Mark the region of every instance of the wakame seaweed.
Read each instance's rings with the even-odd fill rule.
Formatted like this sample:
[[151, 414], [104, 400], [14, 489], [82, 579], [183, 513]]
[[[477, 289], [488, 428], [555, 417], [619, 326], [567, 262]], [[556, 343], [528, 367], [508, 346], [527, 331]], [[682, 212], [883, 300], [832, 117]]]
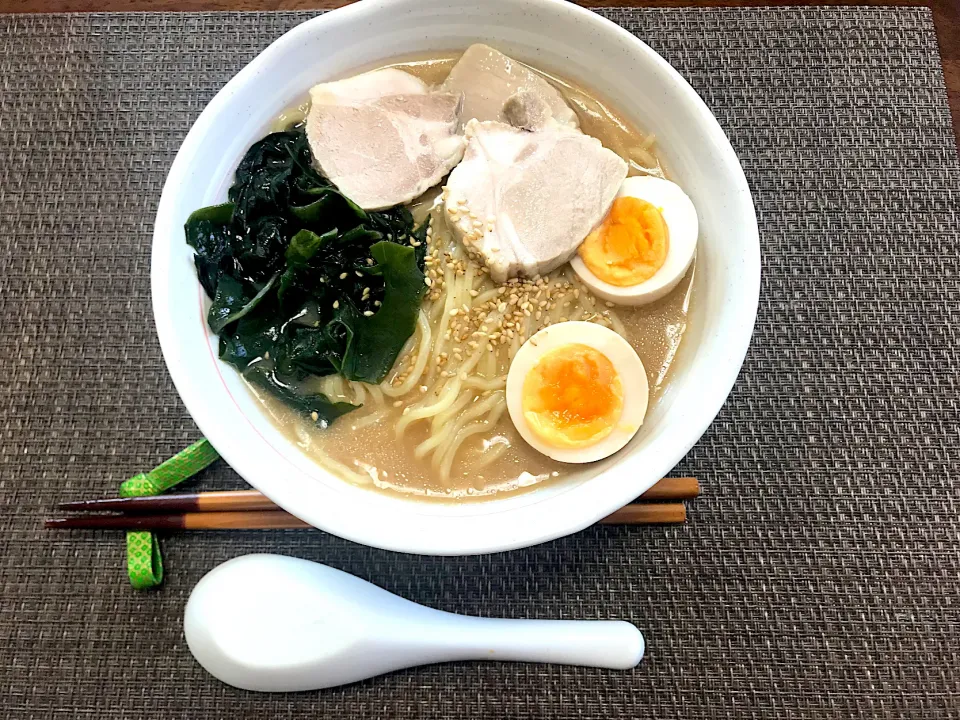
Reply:
[[212, 302], [207, 318], [210, 328], [219, 335], [220, 358], [234, 365], [251, 381], [324, 426], [356, 406], [332, 402], [323, 395], [299, 390], [306, 376], [338, 373], [349, 379], [377, 384], [386, 376], [415, 327], [423, 293], [426, 223], [415, 229], [412, 214], [402, 206], [383, 211], [363, 211], [314, 169], [304, 128], [296, 127], [269, 135], [252, 146], [241, 161], [228, 194], [229, 202], [196, 210], [185, 224], [186, 241], [192, 248], [199, 281]]

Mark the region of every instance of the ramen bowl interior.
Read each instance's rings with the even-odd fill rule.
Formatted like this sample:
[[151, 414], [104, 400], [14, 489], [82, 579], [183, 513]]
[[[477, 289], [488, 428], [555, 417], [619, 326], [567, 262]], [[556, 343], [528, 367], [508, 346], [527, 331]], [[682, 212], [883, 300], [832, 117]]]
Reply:
[[[752, 332], [759, 290], [759, 244], [752, 200], [738, 160], [716, 120], [696, 94], [666, 62], [629, 33], [589, 11], [555, 0], [496, 0], [477, 6], [460, 0], [367, 1], [305, 22], [275, 42], [235, 76], [202, 113], [178, 152], [162, 195], [153, 237], [152, 280], [154, 312], [163, 353], [179, 393], [204, 435], [245, 479], [285, 509], [320, 528], [360, 543], [393, 550], [431, 554], [469, 554], [527, 546], [579, 530], [634, 499], [671, 470], [701, 435], [719, 411], [736, 378]], [[272, 130], [279, 114], [297, 103], [317, 84], [411, 57], [450, 56], [477, 42], [486, 43], [520, 61], [588, 90], [656, 139], [656, 153], [669, 175], [692, 199], [700, 224], [686, 329], [663, 387], [635, 436], [622, 450], [603, 460], [571, 467], [563, 477], [519, 493], [496, 494], [487, 499], [438, 502], [369, 490], [345, 481], [320, 466], [272, 419], [235, 370], [218, 359], [218, 340], [205, 323], [209, 301], [198, 284], [191, 250], [184, 242], [184, 222], [196, 208], [225, 201], [237, 164], [251, 145]]]

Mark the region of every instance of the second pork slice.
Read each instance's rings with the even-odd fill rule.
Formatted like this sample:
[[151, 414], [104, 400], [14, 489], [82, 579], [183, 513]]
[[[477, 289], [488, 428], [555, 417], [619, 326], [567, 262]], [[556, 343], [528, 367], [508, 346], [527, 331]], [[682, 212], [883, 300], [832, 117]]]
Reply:
[[448, 224], [470, 252], [484, 261], [495, 281], [502, 282], [511, 277], [544, 274], [566, 262], [593, 227], [602, 220], [627, 172], [626, 163], [596, 139], [559, 126], [531, 133], [499, 122], [478, 122], [472, 119], [466, 127], [469, 143], [463, 160], [448, 177], [446, 205]]

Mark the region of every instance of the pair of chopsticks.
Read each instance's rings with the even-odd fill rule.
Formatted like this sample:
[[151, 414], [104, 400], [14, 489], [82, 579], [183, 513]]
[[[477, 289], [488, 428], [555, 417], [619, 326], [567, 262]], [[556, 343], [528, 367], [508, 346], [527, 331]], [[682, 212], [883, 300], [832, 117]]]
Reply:
[[[94, 513], [47, 520], [44, 525], [49, 528], [82, 528], [133, 530], [280, 529], [309, 528], [309, 524], [284, 511], [257, 490], [247, 490], [121, 498], [69, 502], [58, 505], [58, 509], [71, 512]], [[680, 523], [686, 521], [686, 506], [680, 501], [693, 499], [699, 495], [699, 485], [696, 477], [663, 478], [639, 498], [640, 502], [625, 506], [599, 522], [626, 525]]]

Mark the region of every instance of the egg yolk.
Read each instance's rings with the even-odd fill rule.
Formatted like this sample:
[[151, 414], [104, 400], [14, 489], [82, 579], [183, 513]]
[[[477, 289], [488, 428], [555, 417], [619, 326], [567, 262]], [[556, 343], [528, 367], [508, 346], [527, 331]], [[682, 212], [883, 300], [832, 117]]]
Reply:
[[668, 250], [668, 228], [659, 209], [647, 201], [633, 197], [620, 197], [615, 200], [606, 218], [582, 243], [578, 251], [583, 262], [597, 278], [612, 285], [621, 287], [637, 285], [651, 278], [664, 265]]
[[531, 429], [540, 439], [554, 447], [572, 448], [589, 446], [608, 436], [619, 420], [623, 409], [623, 397], [621, 381], [613, 364], [606, 355], [591, 347], [580, 344], [569, 344], [546, 353], [527, 374], [522, 389], [522, 407], [524, 416]]

